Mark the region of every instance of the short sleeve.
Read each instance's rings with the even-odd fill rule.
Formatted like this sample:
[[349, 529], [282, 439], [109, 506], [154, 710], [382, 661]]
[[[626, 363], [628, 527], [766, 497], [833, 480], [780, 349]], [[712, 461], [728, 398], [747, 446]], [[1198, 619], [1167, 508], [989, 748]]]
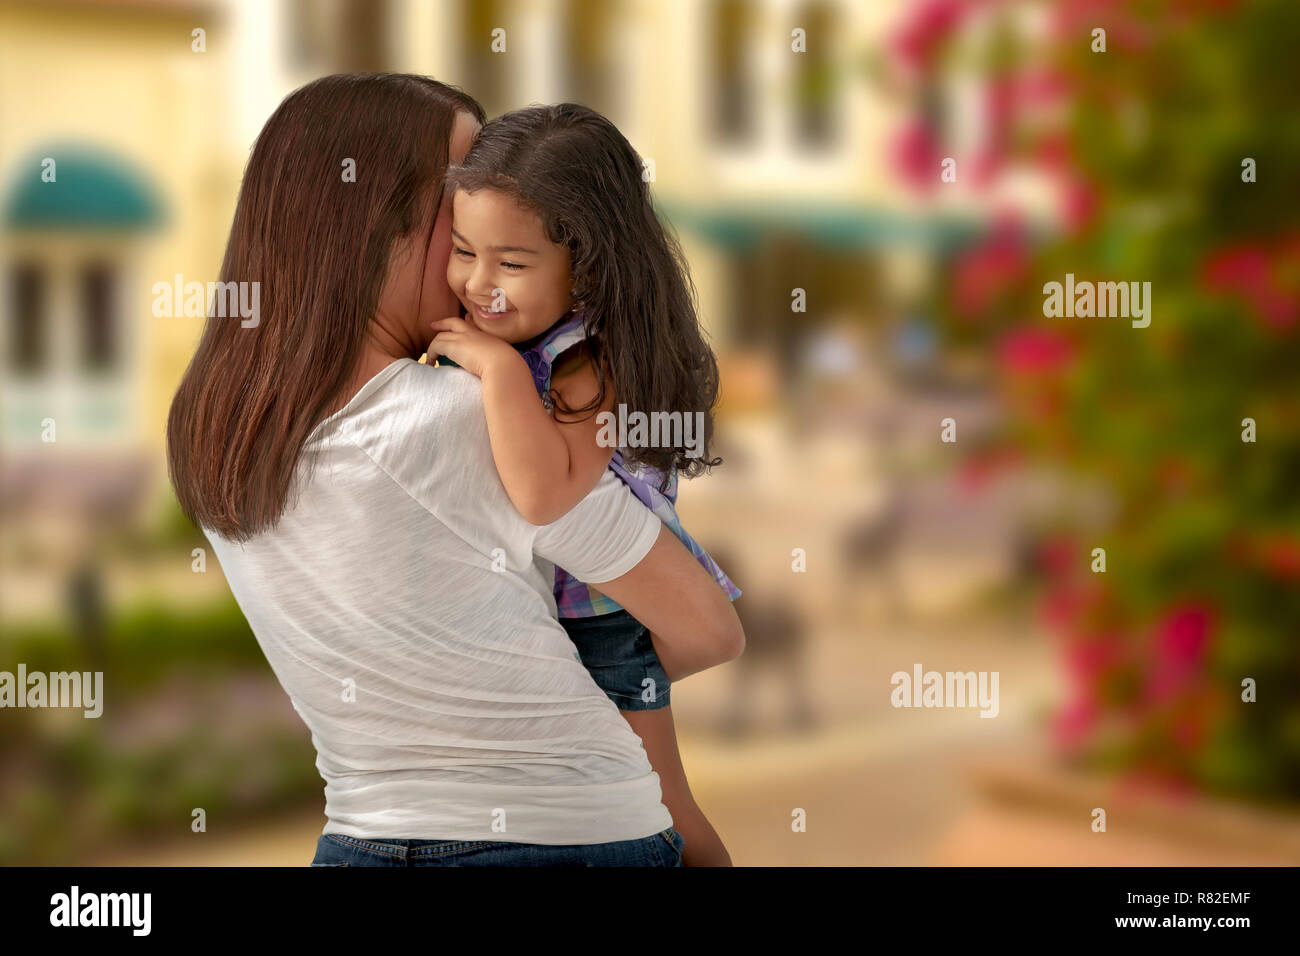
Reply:
[[629, 488], [610, 471], [606, 470], [593, 490], [571, 510], [555, 522], [538, 528], [533, 551], [563, 568], [574, 577], [586, 583], [599, 584], [626, 574], [644, 558], [658, 537], [662, 522], [636, 498]]
[[388, 387], [371, 393], [353, 407], [342, 433], [427, 511], [483, 556], [504, 553], [506, 568], [528, 567], [536, 554], [561, 567], [580, 580], [594, 584], [618, 578], [639, 563], [656, 540], [662, 522], [608, 469], [590, 494], [554, 523], [539, 527], [526, 522], [510, 502], [493, 461], [479, 379], [458, 368], [430, 368], [410, 361], [394, 373]]

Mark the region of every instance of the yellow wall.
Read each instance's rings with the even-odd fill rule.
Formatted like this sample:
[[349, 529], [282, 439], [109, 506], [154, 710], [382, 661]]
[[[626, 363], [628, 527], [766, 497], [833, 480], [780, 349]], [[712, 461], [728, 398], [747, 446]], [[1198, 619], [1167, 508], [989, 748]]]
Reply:
[[[132, 363], [139, 370], [138, 397], [141, 414], [129, 443], [146, 449], [161, 465], [166, 409], [203, 324], [200, 318], [155, 318], [151, 312], [151, 284], [183, 272], [187, 280], [215, 280], [238, 187], [239, 171], [228, 145], [228, 56], [214, 8], [184, 5], [128, 8], [109, 12], [81, 5], [0, 4], [0, 113], [4, 128], [0, 159], [0, 180], [7, 189], [32, 151], [49, 144], [73, 143], [116, 154], [146, 176], [166, 207], [163, 227], [139, 237], [139, 250], [130, 266], [127, 322], [133, 322]], [[207, 53], [192, 52], [192, 29], [205, 28]]]

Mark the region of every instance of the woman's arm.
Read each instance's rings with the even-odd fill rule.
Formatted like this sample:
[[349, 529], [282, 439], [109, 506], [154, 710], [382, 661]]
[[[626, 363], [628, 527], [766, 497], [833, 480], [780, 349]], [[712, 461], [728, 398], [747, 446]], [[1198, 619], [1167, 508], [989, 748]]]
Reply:
[[593, 491], [560, 520], [536, 529], [532, 549], [582, 581], [592, 583], [622, 606], [652, 632], [655, 648], [671, 682], [738, 657], [746, 645], [743, 630], [728, 596], [681, 541], [608, 469], [603, 471]]
[[[598, 445], [598, 411], [613, 411], [613, 390], [608, 388], [604, 406], [582, 422], [557, 423], [546, 412], [539, 400], [528, 365], [512, 347], [461, 319], [445, 319], [433, 324], [438, 332], [430, 346], [437, 354], [445, 355], [481, 379], [483, 400], [494, 461], [504, 486], [514, 506], [526, 520], [535, 525], [549, 524], [564, 515], [592, 490], [612, 456], [613, 448]], [[597, 393], [597, 383], [589, 362], [580, 359], [555, 370], [552, 385], [568, 408], [584, 407]]]
[[737, 658], [744, 651], [745, 639], [739, 619], [728, 596], [668, 527], [663, 526], [649, 552], [632, 570], [610, 581], [597, 583], [601, 591], [619, 603], [652, 633], [656, 652], [670, 680], [674, 682], [697, 672]]

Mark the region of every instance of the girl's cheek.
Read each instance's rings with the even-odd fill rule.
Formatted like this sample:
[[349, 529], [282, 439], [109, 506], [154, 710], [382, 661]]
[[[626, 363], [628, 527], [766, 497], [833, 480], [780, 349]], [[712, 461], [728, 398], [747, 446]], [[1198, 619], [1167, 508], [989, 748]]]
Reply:
[[447, 282], [457, 296], [464, 294], [467, 276], [467, 271], [462, 263], [458, 262], [454, 254], [448, 263], [447, 274]]

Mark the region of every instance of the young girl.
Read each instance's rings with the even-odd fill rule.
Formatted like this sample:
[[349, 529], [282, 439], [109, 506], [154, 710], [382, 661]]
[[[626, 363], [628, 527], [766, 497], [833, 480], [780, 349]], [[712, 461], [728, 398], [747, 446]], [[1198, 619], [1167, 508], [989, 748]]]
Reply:
[[[519, 512], [533, 524], [552, 523], [578, 503], [610, 467], [680, 538], [734, 601], [741, 592], [682, 527], [674, 508], [678, 471], [692, 477], [721, 462], [708, 456], [718, 386], [716, 361], [699, 328], [691, 282], [680, 250], [654, 213], [640, 158], [615, 126], [590, 108], [566, 104], [517, 110], [486, 124], [462, 166], [448, 170], [448, 188], [453, 191], [453, 246], [447, 280], [464, 307], [464, 317], [436, 320], [429, 350], [480, 377], [491, 445], [502, 483]], [[685, 865], [731, 865], [729, 854], [690, 793], [679, 755], [669, 702], [669, 682], [648, 631], [616, 603], [557, 568], [555, 592], [559, 616], [588, 670], [642, 739], [677, 830], [685, 839]], [[616, 448], [607, 421], [617, 402], [627, 414], [677, 413], [683, 428], [653, 430]]]

